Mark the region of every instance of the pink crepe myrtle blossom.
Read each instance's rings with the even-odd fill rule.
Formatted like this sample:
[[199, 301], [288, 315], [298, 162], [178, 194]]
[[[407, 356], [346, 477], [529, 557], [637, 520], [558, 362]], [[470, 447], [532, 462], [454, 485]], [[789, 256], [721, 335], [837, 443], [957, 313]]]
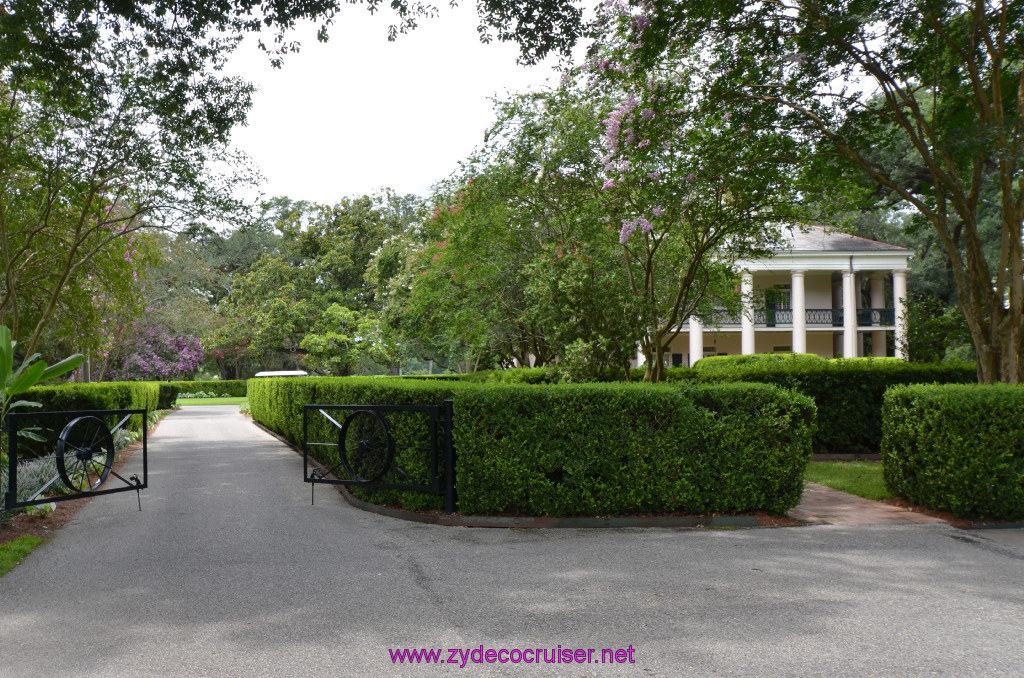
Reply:
[[634, 232], [636, 228], [636, 223], [632, 220], [622, 219], [622, 226], [620, 232], [620, 244], [625, 245], [629, 238]]
[[631, 220], [627, 219], [622, 219], [622, 227], [620, 231], [620, 244], [626, 244], [630, 236], [635, 232], [637, 228], [640, 228], [642, 233], [647, 234], [653, 230], [653, 225], [645, 217], [640, 217]]
[[602, 190], [607, 190], [615, 187], [614, 179], [608, 177], [603, 183]]
[[[632, 120], [632, 111], [637, 107], [638, 103], [634, 94], [630, 93], [620, 104], [617, 109], [609, 113], [602, 123], [606, 126], [605, 138], [609, 147], [614, 153], [619, 147], [618, 139], [623, 123], [629, 124]], [[627, 127], [626, 131], [627, 137], [627, 145], [631, 145], [633, 136], [632, 129]]]

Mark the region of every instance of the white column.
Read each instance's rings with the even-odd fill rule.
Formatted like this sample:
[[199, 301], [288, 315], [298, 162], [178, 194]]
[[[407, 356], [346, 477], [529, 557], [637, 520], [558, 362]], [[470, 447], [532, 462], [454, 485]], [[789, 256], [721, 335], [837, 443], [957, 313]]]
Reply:
[[907, 345], [906, 303], [907, 295], [906, 269], [897, 269], [892, 271], [893, 279], [894, 308], [895, 312], [895, 355], [904, 360], [909, 360]]
[[855, 276], [853, 270], [847, 270], [842, 272], [843, 278], [843, 316], [844, 320], [843, 327], [843, 358], [849, 358], [857, 357], [857, 319], [855, 293]]
[[805, 293], [805, 272], [801, 270], [793, 270], [791, 274], [791, 305], [793, 317], [792, 338], [792, 352], [797, 353], [806, 353], [806, 300]]
[[[862, 281], [861, 277], [855, 273], [854, 282], [856, 308], [858, 313], [857, 317], [858, 319], [857, 324], [859, 327], [859, 312], [863, 307]], [[866, 334], [858, 332], [856, 336], [857, 350], [857, 356], [865, 356], [865, 348]]]
[[689, 366], [692, 367], [696, 361], [703, 357], [703, 328], [699, 320], [694, 317], [689, 317]]
[[[884, 291], [885, 275], [881, 273], [876, 273], [871, 276], [870, 286], [871, 309], [885, 309], [885, 304]], [[877, 330], [872, 332], [872, 355], [875, 357], [886, 357], [886, 332], [882, 330]]]
[[741, 278], [741, 289], [743, 309], [741, 317], [741, 353], [745, 355], [755, 354], [755, 335], [753, 317], [752, 301], [753, 289], [753, 277], [751, 273], [747, 272], [743, 272]]

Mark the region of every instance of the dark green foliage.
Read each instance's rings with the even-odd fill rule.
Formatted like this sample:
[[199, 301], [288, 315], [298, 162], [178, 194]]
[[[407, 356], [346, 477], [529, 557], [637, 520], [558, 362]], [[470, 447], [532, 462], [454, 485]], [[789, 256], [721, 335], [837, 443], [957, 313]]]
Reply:
[[439, 382], [446, 381], [460, 381], [468, 375], [456, 374], [435, 374], [431, 375], [403, 375], [402, 378], [409, 380], [419, 380]]
[[[814, 406], [809, 398], [765, 385], [735, 384], [676, 387], [639, 384], [525, 385], [377, 378], [261, 379], [250, 382], [249, 399], [253, 418], [298, 443], [302, 435], [302, 405], [307, 403], [438, 404], [446, 398], [454, 399], [459, 511], [468, 514], [517, 513], [531, 515], [607, 515], [652, 512], [729, 513], [762, 509], [781, 513], [799, 502], [814, 423]], [[371, 499], [397, 503], [412, 509], [439, 508], [439, 498], [416, 494], [378, 493]], [[421, 442], [427, 426], [410, 416], [394, 424], [398, 445]], [[314, 417], [309, 440], [337, 440], [337, 431], [320, 416]], [[396, 460], [413, 478], [425, 472], [425, 466], [400, 450]], [[323, 447], [325, 463], [336, 463], [332, 448]]]
[[159, 382], [159, 388], [158, 409], [164, 410], [173, 408], [180, 392], [180, 388], [176, 383], [166, 382]]
[[[458, 382], [429, 379], [358, 377], [338, 378], [262, 378], [250, 380], [248, 394], [251, 414], [254, 420], [281, 434], [297, 446], [302, 444], [303, 404], [392, 404], [439, 405], [457, 389], [468, 387]], [[396, 448], [416, 448], [429, 444], [425, 414], [411, 413], [389, 417]], [[443, 502], [440, 496], [420, 493], [387, 491], [371, 493], [355, 488], [355, 493], [362, 498], [381, 503], [398, 505], [411, 510], [441, 509]], [[397, 449], [395, 463], [405, 471], [414, 482], [429, 483], [426, 454], [414, 449]], [[339, 435], [338, 428], [316, 412], [310, 419], [309, 440], [316, 442], [337, 442]], [[311, 447], [310, 454], [330, 468], [339, 463], [337, 447]], [[344, 423], [345, 412], [328, 412], [338, 423]], [[392, 473], [386, 480], [410, 482]]]
[[[696, 370], [686, 367], [679, 367], [675, 368], [666, 368], [664, 371], [664, 382], [688, 382], [698, 380], [700, 375]], [[642, 376], [643, 368], [639, 368], [633, 372], [640, 372], [641, 376], [638, 380], [642, 380]]]
[[464, 375], [459, 375], [462, 381], [473, 383], [538, 384], [547, 384], [558, 383], [559, 377], [557, 367], [535, 367], [533, 368], [521, 368], [479, 371]]
[[731, 369], [740, 366], [766, 363], [770, 364], [784, 362], [782, 363], [803, 365], [819, 363], [827, 359], [815, 354], [772, 353], [768, 354], [711, 356], [700, 359], [691, 369], [703, 374]]
[[177, 387], [179, 394], [184, 394], [200, 392], [215, 392], [218, 396], [222, 396], [226, 394], [231, 397], [242, 397], [246, 396], [247, 390], [247, 380], [241, 379], [233, 380], [184, 381], [162, 382]]
[[[38, 412], [53, 411], [135, 409], [146, 409], [150, 412], [159, 409], [160, 393], [160, 384], [156, 382], [132, 382], [69, 383], [57, 386], [43, 386], [34, 388], [27, 392], [26, 399], [41, 403], [42, 407], [26, 411]], [[127, 426], [134, 431], [141, 431], [143, 424], [142, 416], [133, 417]]]
[[886, 393], [884, 402], [882, 452], [885, 481], [889, 490], [913, 503], [937, 510], [948, 511], [958, 516], [1013, 520], [1024, 519], [1024, 387], [1005, 385], [916, 385], [895, 387]]
[[703, 359], [696, 364], [692, 371], [698, 373], [697, 383], [734, 382], [762, 382], [796, 390], [813, 398], [821, 415], [820, 424], [814, 440], [814, 453], [874, 453], [878, 451], [882, 435], [881, 417], [883, 393], [892, 385], [917, 383], [971, 383], [977, 379], [974, 365], [962, 363], [924, 364], [884, 358], [828, 359], [805, 356], [786, 358], [773, 354], [764, 356], [727, 356]]
[[974, 351], [969, 328], [962, 310], [958, 306], [945, 304], [942, 300], [936, 297], [918, 297], [911, 299], [907, 306], [908, 348], [910, 359], [916, 362], [938, 362], [959, 354], [973, 355]]
[[[464, 381], [474, 383], [536, 384], [551, 384], [562, 383], [566, 381], [564, 372], [557, 365], [546, 367], [524, 368], [479, 371], [474, 373], [458, 376]], [[594, 381], [603, 383], [608, 382], [624, 382], [624, 369], [601, 369], [595, 376]], [[643, 381], [645, 369], [641, 368], [632, 368], [630, 372], [630, 380], [636, 382]]]
[[510, 513], [533, 515], [610, 515], [675, 512], [703, 514], [766, 510], [781, 513], [799, 502], [815, 411], [809, 399], [761, 385], [704, 386], [686, 390], [640, 384], [588, 385], [540, 387], [518, 386], [463, 390], [456, 395], [459, 507], [465, 514]]

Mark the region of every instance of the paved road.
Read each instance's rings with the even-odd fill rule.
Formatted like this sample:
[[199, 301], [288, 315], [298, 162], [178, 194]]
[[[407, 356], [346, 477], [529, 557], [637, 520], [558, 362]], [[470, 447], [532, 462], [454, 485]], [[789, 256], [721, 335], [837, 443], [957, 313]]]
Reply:
[[[653, 529], [587, 530], [513, 530], [450, 528], [408, 523], [355, 510], [325, 489], [311, 507], [298, 456], [226, 406], [184, 409], [169, 416], [151, 439], [151, 485], [138, 512], [133, 494], [98, 498], [0, 582], [0, 677], [44, 676], [688, 676], [991, 676], [1024, 674], [1024, 546], [936, 525], [847, 527], [827, 526], [729, 531]], [[478, 648], [634, 648], [634, 664], [506, 664], [391, 665], [388, 648]]]

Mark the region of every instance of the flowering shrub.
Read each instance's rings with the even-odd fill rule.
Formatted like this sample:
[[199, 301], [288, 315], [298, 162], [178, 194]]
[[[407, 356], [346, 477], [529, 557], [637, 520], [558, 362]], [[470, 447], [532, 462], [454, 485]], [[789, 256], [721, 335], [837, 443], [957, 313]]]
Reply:
[[132, 322], [126, 348], [114, 367], [110, 376], [118, 380], [167, 380], [187, 378], [193, 375], [202, 364], [204, 353], [197, 336], [173, 336], [161, 325], [140, 326]]

